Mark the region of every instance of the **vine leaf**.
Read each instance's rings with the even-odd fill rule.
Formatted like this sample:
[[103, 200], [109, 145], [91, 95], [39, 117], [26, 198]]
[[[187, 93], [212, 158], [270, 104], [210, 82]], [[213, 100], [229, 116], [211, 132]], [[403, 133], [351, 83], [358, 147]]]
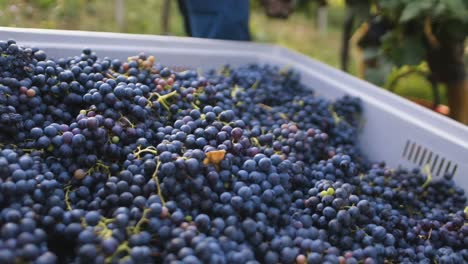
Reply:
[[427, 62], [423, 62], [418, 65], [405, 65], [401, 67], [393, 67], [391, 71], [387, 76], [384, 87], [390, 91], [394, 91], [394, 89], [399, 80], [403, 78], [413, 74], [417, 74], [425, 77], [429, 75], [430, 74], [430, 70], [428, 66]]
[[400, 18], [400, 22], [403, 23], [407, 22], [423, 15], [433, 7], [434, 1], [432, 0], [427, 0], [423, 1], [413, 1], [406, 5], [402, 13]]
[[443, 1], [446, 7], [448, 12], [453, 15], [453, 17], [462, 21], [467, 22], [468, 20], [468, 8], [466, 4], [466, 0], [465, 3], [461, 0], [445, 0], [447, 1]]

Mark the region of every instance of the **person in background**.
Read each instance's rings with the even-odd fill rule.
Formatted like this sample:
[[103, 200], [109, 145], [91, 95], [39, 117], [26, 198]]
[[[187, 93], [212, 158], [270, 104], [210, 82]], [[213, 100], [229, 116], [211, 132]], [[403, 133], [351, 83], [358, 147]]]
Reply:
[[[193, 37], [232, 40], [250, 41], [251, 37], [249, 29], [249, 0], [178, 0], [179, 8], [184, 20], [184, 25], [187, 35]], [[294, 4], [294, 0], [260, 0], [267, 16], [271, 18], [286, 19], [293, 12]]]
[[178, 0], [179, 5], [179, 9], [183, 16], [185, 29], [187, 34], [192, 37], [217, 39], [247, 41], [251, 40], [249, 28], [249, 0]]

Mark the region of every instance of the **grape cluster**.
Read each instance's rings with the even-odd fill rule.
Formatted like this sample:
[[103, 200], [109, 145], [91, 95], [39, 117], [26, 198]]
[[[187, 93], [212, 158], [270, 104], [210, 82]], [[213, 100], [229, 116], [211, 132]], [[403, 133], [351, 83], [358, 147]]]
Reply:
[[21, 48], [12, 40], [0, 43], [1, 58], [0, 68], [0, 263], [250, 263], [462, 263], [468, 261], [468, 215], [464, 191], [456, 186], [450, 175], [434, 180], [426, 169], [392, 170], [383, 163], [373, 163], [361, 153], [356, 143], [362, 109], [359, 98], [345, 96], [334, 101], [319, 97], [301, 83], [299, 74], [292, 69], [266, 65], [228, 66], [202, 73], [192, 70], [177, 71], [156, 63], [154, 57], [140, 54], [125, 61], [99, 57], [87, 48], [78, 56], [53, 60], [38, 48]]
[[34, 67], [33, 62], [34, 59], [40, 60], [44, 60], [46, 58], [46, 54], [42, 51], [38, 49], [24, 48], [18, 46], [14, 40], [9, 40], [6, 42], [1, 41], [0, 46], [0, 74], [3, 78], [7, 78], [24, 77], [32, 74], [32, 71]]

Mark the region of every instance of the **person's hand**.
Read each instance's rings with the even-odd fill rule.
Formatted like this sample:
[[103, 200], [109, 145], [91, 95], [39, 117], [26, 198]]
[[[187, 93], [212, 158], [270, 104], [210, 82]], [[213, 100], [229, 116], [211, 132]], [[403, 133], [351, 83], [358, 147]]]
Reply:
[[292, 0], [262, 0], [262, 5], [264, 6], [267, 17], [286, 19], [293, 12], [294, 8], [294, 1]]

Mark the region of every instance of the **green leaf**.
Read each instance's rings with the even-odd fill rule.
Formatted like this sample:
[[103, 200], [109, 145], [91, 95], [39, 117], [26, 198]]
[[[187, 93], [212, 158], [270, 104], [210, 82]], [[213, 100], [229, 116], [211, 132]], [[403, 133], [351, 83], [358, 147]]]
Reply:
[[45, 9], [53, 7], [53, 6], [57, 5], [56, 1], [54, 0], [37, 0], [37, 2], [36, 2], [40, 8]]
[[430, 11], [433, 6], [433, 1], [431, 0], [425, 0], [423, 1], [413, 1], [408, 4], [407, 4], [402, 13], [400, 18], [400, 22], [403, 23], [407, 22], [416, 18], [423, 17], [426, 15], [427, 11]]
[[355, 20], [355, 24], [357, 25], [361, 25], [361, 24], [369, 19], [371, 15], [370, 8], [370, 3], [363, 2], [360, 2], [346, 7], [355, 15], [356, 22]]
[[380, 0], [379, 3], [380, 8], [385, 9], [389, 11], [395, 11], [401, 8], [402, 4], [403, 5], [402, 1], [388, 0]]
[[431, 15], [433, 17], [438, 17], [443, 16], [443, 15], [447, 10], [447, 6], [445, 2], [443, 1], [439, 1], [432, 10]]
[[379, 9], [381, 14], [382, 15], [392, 21], [398, 22], [399, 19], [403, 10], [407, 4], [405, 0], [378, 0]]
[[375, 68], [367, 68], [365, 74], [365, 79], [375, 84], [375, 85], [382, 86], [384, 85], [387, 77], [391, 72], [391, 71], [394, 66], [388, 61], [383, 57], [379, 57], [378, 62], [376, 63], [379, 65]]
[[415, 65], [420, 63], [424, 60], [426, 53], [426, 48], [421, 38], [412, 36], [405, 36], [405, 38], [402, 43], [400, 48], [402, 57], [401, 58], [401, 65], [404, 64]]
[[426, 52], [426, 48], [423, 40], [424, 36], [419, 34], [414, 36], [402, 35], [398, 35], [396, 31], [391, 34], [387, 34], [383, 40], [382, 51], [396, 66], [400, 67], [405, 64], [414, 65], [418, 64], [425, 59]]
[[369, 60], [377, 58], [379, 55], [379, 48], [377, 47], [368, 47], [364, 49], [363, 50], [363, 56], [364, 60]]
[[442, 2], [444, 2], [447, 8], [447, 10], [453, 18], [459, 20], [464, 21], [468, 21], [468, 8], [464, 2], [463, 0], [446, 0]]
[[394, 91], [396, 86], [398, 85], [398, 82], [404, 78], [406, 78], [410, 75], [414, 74], [425, 75], [429, 75], [430, 71], [427, 62], [423, 62], [418, 65], [405, 65], [399, 68], [397, 67], [393, 67], [390, 73], [388, 74], [384, 87], [389, 90]]
[[387, 73], [380, 68], [367, 68], [365, 74], [365, 79], [370, 82], [378, 86], [383, 86], [385, 82], [385, 77]]

